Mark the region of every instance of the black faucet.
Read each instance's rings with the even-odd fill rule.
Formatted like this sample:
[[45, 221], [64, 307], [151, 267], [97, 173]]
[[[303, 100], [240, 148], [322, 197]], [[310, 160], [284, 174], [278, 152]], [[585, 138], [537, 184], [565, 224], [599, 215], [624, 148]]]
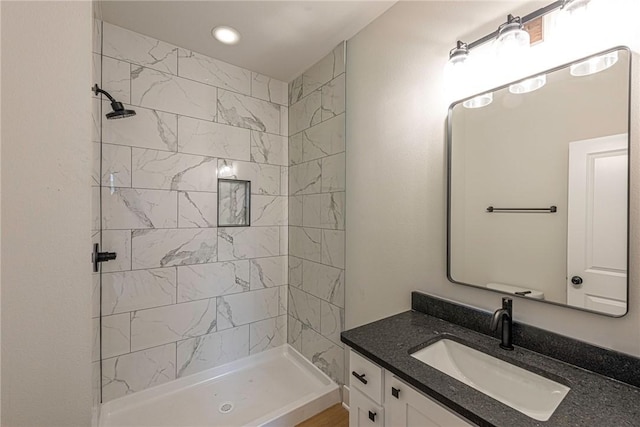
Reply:
[[492, 318], [490, 327], [492, 331], [497, 330], [499, 321], [502, 320], [501, 340], [500, 347], [506, 350], [513, 350], [514, 348], [512, 344], [512, 299], [507, 297], [502, 297], [502, 308], [495, 311]]

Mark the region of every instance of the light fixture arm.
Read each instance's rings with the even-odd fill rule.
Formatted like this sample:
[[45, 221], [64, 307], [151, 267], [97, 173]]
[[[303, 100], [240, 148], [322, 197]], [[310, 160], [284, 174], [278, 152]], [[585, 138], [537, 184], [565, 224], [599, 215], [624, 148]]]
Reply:
[[99, 93], [104, 94], [113, 104], [113, 102], [117, 102], [108, 92], [100, 88], [99, 87], [96, 83], [92, 89], [92, 93], [93, 91], [95, 95], [98, 95]]

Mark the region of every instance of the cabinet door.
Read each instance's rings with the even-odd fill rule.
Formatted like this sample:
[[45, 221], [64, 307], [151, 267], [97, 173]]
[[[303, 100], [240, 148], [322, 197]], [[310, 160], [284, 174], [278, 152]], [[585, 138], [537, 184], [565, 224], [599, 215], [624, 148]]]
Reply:
[[388, 372], [386, 372], [385, 385], [385, 412], [386, 416], [385, 423], [387, 427], [468, 427], [473, 425], [438, 404], [423, 394], [417, 391]]
[[357, 389], [352, 388], [350, 392], [350, 400], [349, 423], [349, 427], [384, 427], [384, 411], [382, 407], [376, 404], [361, 392]]

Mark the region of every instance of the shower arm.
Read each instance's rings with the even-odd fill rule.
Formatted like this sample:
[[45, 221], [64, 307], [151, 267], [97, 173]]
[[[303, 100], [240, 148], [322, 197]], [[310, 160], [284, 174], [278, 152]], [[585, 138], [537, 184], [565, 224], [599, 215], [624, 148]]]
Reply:
[[96, 83], [92, 89], [92, 90], [96, 96], [97, 95], [100, 93], [105, 95], [112, 103], [117, 102], [108, 92], [102, 89], [101, 89]]

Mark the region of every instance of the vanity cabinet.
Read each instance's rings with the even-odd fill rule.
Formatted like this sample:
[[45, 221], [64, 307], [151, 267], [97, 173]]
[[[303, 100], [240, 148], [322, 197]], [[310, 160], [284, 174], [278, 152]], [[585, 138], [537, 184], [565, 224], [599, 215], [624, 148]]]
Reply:
[[376, 426], [397, 427], [467, 427], [473, 425], [458, 416], [396, 377], [390, 372], [376, 365], [353, 350], [350, 350], [350, 404], [349, 427], [372, 427]]

